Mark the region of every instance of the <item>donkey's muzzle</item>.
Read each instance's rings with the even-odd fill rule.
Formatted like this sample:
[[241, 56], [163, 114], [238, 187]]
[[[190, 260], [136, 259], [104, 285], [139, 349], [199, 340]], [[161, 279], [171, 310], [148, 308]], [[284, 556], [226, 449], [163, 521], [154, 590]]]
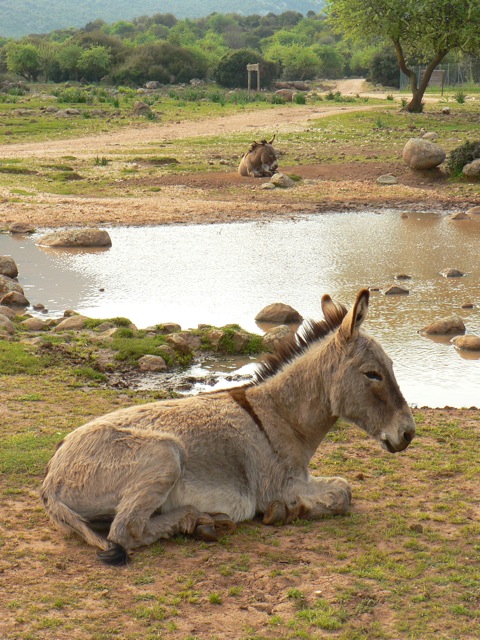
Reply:
[[415, 434], [415, 430], [410, 428], [411, 429], [406, 429], [402, 432], [398, 441], [394, 443], [384, 431], [380, 437], [380, 441], [382, 445], [387, 451], [391, 453], [395, 453], [400, 452], [406, 449], [410, 444], [413, 439]]

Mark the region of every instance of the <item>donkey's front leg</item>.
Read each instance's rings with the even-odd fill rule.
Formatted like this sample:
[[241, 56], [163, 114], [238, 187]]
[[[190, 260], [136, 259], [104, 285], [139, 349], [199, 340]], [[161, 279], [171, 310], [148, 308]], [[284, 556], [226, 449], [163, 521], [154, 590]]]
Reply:
[[275, 524], [288, 524], [297, 518], [316, 519], [329, 515], [341, 515], [347, 513], [351, 500], [352, 495], [350, 487], [347, 481], [340, 477], [328, 477], [323, 478], [312, 478], [308, 481], [296, 481], [286, 499], [273, 501], [267, 508], [264, 514], [263, 523], [268, 525]]

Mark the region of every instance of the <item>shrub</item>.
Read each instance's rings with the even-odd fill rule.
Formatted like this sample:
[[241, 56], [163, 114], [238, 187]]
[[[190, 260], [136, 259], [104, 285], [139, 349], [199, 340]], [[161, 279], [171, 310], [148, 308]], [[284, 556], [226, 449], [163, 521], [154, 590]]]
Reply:
[[480, 159], [480, 141], [468, 141], [451, 152], [446, 163], [447, 169], [450, 174], [457, 177], [461, 175], [464, 166], [472, 162], [473, 160]]
[[456, 102], [460, 104], [464, 104], [466, 100], [466, 95], [463, 90], [459, 90], [454, 94], [454, 98]]
[[386, 48], [373, 55], [369, 66], [369, 70], [367, 79], [374, 84], [380, 84], [386, 86], [394, 87], [398, 88], [400, 85], [400, 76], [397, 58], [393, 50], [389, 48]]
[[294, 96], [293, 101], [297, 104], [306, 104], [306, 98], [304, 94], [302, 93], [296, 93]]

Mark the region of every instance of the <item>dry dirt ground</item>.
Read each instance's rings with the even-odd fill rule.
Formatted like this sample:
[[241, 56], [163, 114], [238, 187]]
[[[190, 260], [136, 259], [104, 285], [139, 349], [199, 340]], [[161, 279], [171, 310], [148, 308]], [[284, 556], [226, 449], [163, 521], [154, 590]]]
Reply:
[[[310, 179], [299, 188], [263, 191], [260, 185], [268, 179], [242, 178], [233, 170], [158, 176], [128, 182], [127, 192], [134, 186], [134, 193], [125, 193], [126, 197], [111, 197], [106, 193], [84, 196], [59, 196], [44, 193], [13, 199], [0, 189], [0, 220], [7, 224], [18, 221], [30, 222], [38, 227], [89, 225], [200, 223], [221, 222], [324, 211], [390, 207], [426, 210], [461, 210], [480, 203], [479, 197], [467, 199], [447, 185], [443, 171], [414, 172], [407, 168], [400, 159], [390, 162], [332, 162], [279, 167], [281, 171]], [[57, 160], [73, 152], [78, 159], [92, 159], [96, 157], [121, 157], [134, 148], [136, 153], [151, 152], [153, 146], [176, 140], [251, 131], [253, 140], [274, 131], [279, 139], [284, 132], [301, 132], [308, 130], [310, 122], [338, 113], [376, 109], [373, 105], [324, 103], [313, 105], [297, 105], [256, 112], [252, 123], [252, 114], [241, 113], [199, 121], [184, 121], [172, 124], [145, 123], [132, 125], [120, 131], [75, 139], [9, 145], [4, 149], [10, 158]], [[395, 173], [399, 184], [388, 188], [388, 201], [385, 188], [376, 184], [376, 177], [386, 173]], [[339, 146], [338, 152], [342, 151], [347, 158], [358, 150], [349, 145]], [[354, 93], [358, 87], [350, 81], [346, 93]]]

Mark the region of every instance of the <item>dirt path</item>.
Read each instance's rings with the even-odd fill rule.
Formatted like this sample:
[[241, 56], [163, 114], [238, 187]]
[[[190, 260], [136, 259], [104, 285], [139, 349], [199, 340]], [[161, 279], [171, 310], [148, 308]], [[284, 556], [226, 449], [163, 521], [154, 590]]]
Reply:
[[79, 158], [84, 157], [92, 157], [107, 152], [121, 153], [132, 147], [138, 149], [153, 143], [195, 137], [202, 137], [239, 132], [251, 131], [252, 138], [284, 132], [303, 131], [305, 125], [308, 121], [345, 112], [362, 111], [378, 108], [372, 105], [344, 105], [340, 107], [334, 103], [330, 105], [291, 105], [280, 108], [260, 110], [255, 112], [245, 112], [197, 121], [187, 120], [171, 124], [134, 124], [119, 131], [67, 140], [53, 140], [45, 142], [10, 144], [2, 148], [2, 152], [5, 156], [22, 158], [33, 157], [59, 157], [72, 154]]

